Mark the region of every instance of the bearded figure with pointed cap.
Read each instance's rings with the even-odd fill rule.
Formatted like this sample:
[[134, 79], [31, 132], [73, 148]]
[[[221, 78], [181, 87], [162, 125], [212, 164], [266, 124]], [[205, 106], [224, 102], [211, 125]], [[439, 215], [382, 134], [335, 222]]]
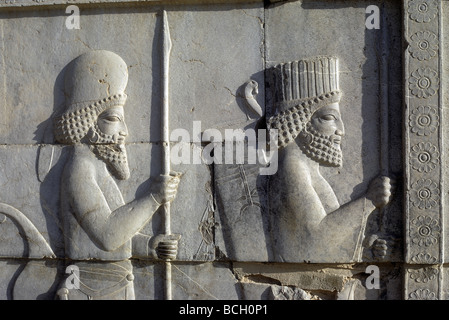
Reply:
[[125, 145], [128, 129], [125, 122], [124, 106], [127, 98], [125, 91], [128, 80], [127, 66], [123, 59], [113, 52], [99, 50], [88, 52], [73, 60], [67, 68], [64, 81], [66, 100], [66, 109], [54, 118], [54, 134], [58, 142], [72, 146], [70, 155], [65, 165], [61, 180], [61, 216], [65, 245], [65, 257], [69, 265], [78, 269], [79, 285], [75, 289], [65, 279], [58, 293], [58, 299], [134, 299], [133, 276], [130, 258], [134, 256], [158, 259], [172, 259], [176, 258], [179, 235], [159, 235], [152, 237], [139, 232], [151, 219], [153, 215], [161, 205], [175, 198], [180, 180], [179, 175], [175, 173], [157, 178], [144, 196], [126, 204], [114, 179], [128, 179], [130, 174]]
[[[267, 70], [268, 86], [272, 92], [272, 107], [266, 111], [267, 129], [278, 129], [278, 172], [270, 178], [269, 186], [270, 192], [269, 208], [272, 227], [272, 247], [275, 260], [286, 262], [344, 262], [361, 261], [364, 233], [368, 215], [390, 202], [393, 185], [388, 177], [379, 177], [372, 182], [366, 194], [358, 199], [341, 206], [332, 188], [320, 173], [320, 166], [341, 167], [343, 162], [341, 144], [345, 131], [340, 112], [340, 102], [342, 95], [339, 86], [339, 69], [337, 57], [319, 56], [307, 59], [279, 64]], [[376, 240], [372, 245], [373, 255], [383, 257], [387, 253], [386, 241]]]
[[72, 62], [66, 73], [65, 82], [66, 103], [67, 109], [55, 121], [55, 136], [57, 141], [64, 144], [77, 144], [81, 142], [89, 144], [93, 152], [108, 163], [109, 168], [116, 177], [123, 180], [129, 178], [129, 171], [124, 144], [124, 139], [128, 133], [125, 123], [121, 120], [121, 127], [112, 134], [108, 134], [100, 129], [97, 119], [104, 111], [116, 108], [123, 108], [127, 98], [125, 91], [128, 80], [127, 66], [121, 57], [111, 52], [105, 51], [93, 51], [82, 55]]

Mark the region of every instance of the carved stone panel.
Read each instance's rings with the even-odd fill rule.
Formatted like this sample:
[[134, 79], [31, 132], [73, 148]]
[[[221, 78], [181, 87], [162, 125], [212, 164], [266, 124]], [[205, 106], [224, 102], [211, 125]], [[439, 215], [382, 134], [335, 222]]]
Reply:
[[[35, 298], [47, 289], [49, 298], [143, 298], [167, 299], [167, 282], [157, 280], [149, 293], [134, 281], [133, 264], [143, 261], [144, 276], [149, 277], [154, 264], [158, 276], [172, 268], [173, 282], [167, 281], [175, 290], [185, 284], [194, 285], [201, 272], [193, 271], [190, 281], [183, 280], [183, 267], [174, 264], [184, 261], [206, 262], [215, 260], [213, 180], [207, 163], [169, 163], [174, 176], [161, 180], [163, 153], [161, 131], [162, 73], [159, 69], [165, 56], [160, 51], [163, 35], [172, 40], [170, 72], [170, 128], [192, 130], [191, 117], [204, 113], [204, 125], [214, 126], [215, 117], [206, 113], [210, 103], [196, 103], [214, 86], [220, 86], [214, 100], [218, 107], [239, 110], [242, 119], [245, 113], [240, 110], [234, 94], [261, 62], [253, 56], [260, 52], [259, 43], [252, 51], [244, 50], [251, 61], [234, 82], [225, 73], [208, 80], [208, 85], [185, 87], [186, 78], [219, 73], [209, 71], [220, 68], [221, 57], [233, 58], [231, 53], [219, 50], [215, 53], [198, 49], [210, 41], [208, 33], [199, 39], [201, 26], [190, 25], [191, 37], [184, 37], [184, 25], [200, 17], [215, 22], [218, 34], [231, 19], [238, 21], [240, 16], [255, 15], [249, 20], [240, 19], [244, 25], [233, 23], [233, 27], [242, 28], [242, 39], [261, 34], [258, 17], [263, 11], [260, 5], [243, 5], [237, 13], [230, 13], [227, 5], [211, 7], [207, 11], [196, 10], [194, 5], [182, 13], [174, 11], [168, 14], [171, 34], [162, 33], [163, 14], [159, 7], [131, 8], [83, 7], [83, 28], [72, 30], [64, 26], [67, 16], [58, 9], [32, 14], [33, 10], [0, 12], [11, 23], [2, 22], [2, 79], [12, 85], [2, 88], [4, 100], [0, 139], [2, 143], [0, 181], [4, 190], [0, 199], [2, 245], [0, 255], [6, 261], [28, 258], [37, 259], [54, 259], [54, 264], [48, 266], [48, 276], [35, 291], [31, 290], [33, 283], [22, 280], [40, 269], [31, 264], [20, 265], [10, 278], [6, 298]], [[81, 270], [81, 291], [72, 291], [66, 286], [67, 268], [74, 266]], [[170, 200], [170, 234], [164, 234], [166, 223], [162, 205]], [[33, 62], [24, 52], [38, 52]], [[193, 40], [197, 49], [184, 50]], [[202, 150], [187, 140], [188, 148]], [[116, 32], [104, 34], [104, 30], [117, 28]], [[98, 278], [90, 275], [100, 269]], [[6, 56], [16, 56], [13, 63]], [[170, 265], [165, 259], [175, 260]]]
[[[402, 121], [395, 116], [402, 110], [401, 95], [390, 88], [401, 85], [401, 58], [399, 25], [400, 9], [394, 5], [386, 6], [383, 11], [385, 32], [353, 28], [362, 19], [363, 5], [348, 7], [343, 4], [313, 1], [283, 3], [271, 6], [266, 16], [265, 114], [257, 123], [257, 127], [278, 132], [278, 138], [269, 148], [277, 152], [275, 172], [265, 176], [261, 174], [257, 165], [215, 165], [217, 210], [225, 240], [224, 248], [228, 258], [243, 261], [309, 262], [318, 263], [336, 262], [345, 263], [368, 261], [400, 261], [402, 257], [402, 201], [396, 182], [402, 171], [402, 161], [394, 151], [402, 148], [401, 129], [394, 125]], [[249, 197], [254, 214], [244, 214], [245, 199]], [[321, 28], [323, 18], [336, 25], [326, 31]], [[345, 39], [335, 40], [337, 27], [340, 33], [345, 35]], [[258, 238], [254, 241], [245, 240], [251, 234]], [[240, 228], [249, 232], [241, 236]], [[230, 199], [239, 199], [228, 206]]]
[[142, 1], [138, 0], [53, 1], [9, 0], [0, 3], [0, 254], [0, 300], [48, 299], [175, 300], [449, 300], [448, 283], [447, 198], [447, 131], [448, 79], [449, 1], [437, 0], [372, 1], [364, 0], [295, 0], [291, 1], [223, 0]]

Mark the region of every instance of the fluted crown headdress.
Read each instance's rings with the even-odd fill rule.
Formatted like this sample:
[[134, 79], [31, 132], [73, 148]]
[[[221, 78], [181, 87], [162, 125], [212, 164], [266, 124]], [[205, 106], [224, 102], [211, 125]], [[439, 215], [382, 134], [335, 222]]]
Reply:
[[321, 56], [306, 59], [279, 64], [268, 70], [268, 82], [272, 92], [272, 108], [267, 110], [267, 129], [279, 129], [278, 147], [283, 147], [294, 140], [302, 130], [305, 124], [309, 121], [312, 114], [321, 107], [340, 101], [341, 93], [339, 87], [339, 78], [338, 61], [337, 57]]

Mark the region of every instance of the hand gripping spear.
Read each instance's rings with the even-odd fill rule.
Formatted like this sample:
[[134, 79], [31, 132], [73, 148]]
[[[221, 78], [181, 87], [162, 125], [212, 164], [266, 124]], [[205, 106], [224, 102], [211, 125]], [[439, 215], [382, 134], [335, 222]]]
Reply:
[[[162, 89], [161, 118], [161, 132], [162, 154], [162, 175], [170, 175], [170, 157], [169, 124], [169, 59], [172, 45], [170, 37], [169, 28], [167, 20], [167, 15], [165, 10], [163, 10], [162, 19], [162, 48], [161, 55], [162, 59], [161, 68], [161, 85]], [[168, 259], [165, 263], [165, 287], [164, 294], [166, 300], [172, 300], [171, 279], [171, 263]], [[164, 223], [164, 232], [167, 236], [171, 234], [170, 219], [170, 202], [166, 202], [162, 208]]]

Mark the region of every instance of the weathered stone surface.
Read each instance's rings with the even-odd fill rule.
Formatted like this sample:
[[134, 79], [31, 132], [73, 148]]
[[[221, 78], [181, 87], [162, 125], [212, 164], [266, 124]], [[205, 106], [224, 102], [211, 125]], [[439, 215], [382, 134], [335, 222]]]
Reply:
[[[64, 96], [62, 79], [64, 68], [70, 61], [86, 51], [95, 50], [109, 50], [118, 54], [128, 64], [129, 82], [126, 90], [129, 97], [128, 104], [132, 111], [126, 114], [127, 124], [134, 129], [129, 132], [128, 142], [155, 142], [160, 140], [159, 126], [160, 122], [160, 59], [160, 7], [150, 6], [144, 7], [114, 8], [106, 7], [81, 8], [81, 28], [77, 30], [64, 28], [67, 16], [63, 7], [48, 11], [28, 11], [2, 12], [2, 18], [9, 21], [1, 25], [3, 37], [1, 45], [2, 56], [3, 110], [2, 125], [0, 129], [0, 142], [12, 144], [53, 143], [49, 120], [52, 111], [58, 111], [64, 102]], [[171, 129], [182, 128], [192, 132], [192, 121], [201, 120], [203, 130], [210, 128], [222, 129], [235, 126], [242, 128], [252, 123], [245, 114], [254, 117], [246, 108], [241, 88], [247, 80], [253, 79], [260, 83], [260, 91], [257, 100], [262, 106], [264, 101], [263, 80], [264, 51], [263, 28], [263, 7], [261, 3], [190, 6], [188, 10], [179, 10], [175, 7], [168, 7], [171, 33], [173, 45], [170, 62], [170, 103], [171, 107], [170, 124]], [[29, 122], [30, 130], [15, 131], [24, 121]], [[238, 58], [239, 69], [222, 67], [235, 64]], [[30, 59], [27, 52], [34, 52], [38, 59]]]
[[[62, 261], [31, 261], [27, 263], [10, 260], [0, 260], [0, 267], [2, 274], [1, 299], [34, 300], [51, 300], [55, 297], [59, 282], [65, 271]], [[237, 281], [231, 271], [228, 264], [218, 263], [205, 263], [183, 264], [175, 263], [173, 267], [173, 284], [175, 294], [173, 298], [177, 300], [234, 300], [239, 299], [240, 293], [236, 285]], [[164, 285], [162, 280], [164, 276], [164, 265], [136, 260], [132, 262], [134, 266], [135, 299], [140, 300], [164, 299], [162, 294]]]
[[[16, 146], [0, 146], [0, 157], [2, 164], [0, 172], [0, 182], [5, 187], [0, 198], [0, 202], [19, 210], [39, 232], [56, 256], [64, 258], [64, 242], [62, 228], [59, 213], [59, 203], [60, 181], [64, 163], [67, 158], [70, 147], [52, 146]], [[210, 172], [207, 166], [199, 164], [194, 166], [179, 165], [173, 166], [173, 170], [183, 173], [183, 181], [179, 188], [186, 190], [180, 194], [180, 204], [172, 203], [172, 223], [173, 233], [182, 234], [178, 259], [183, 260], [213, 260], [215, 252], [211, 233], [210, 219], [213, 213], [212, 197], [210, 183]], [[129, 156], [130, 165], [133, 169], [129, 180], [120, 182], [119, 187], [126, 201], [130, 201], [142, 193], [141, 189], [148, 185], [150, 176], [157, 176], [160, 169], [160, 165], [150, 160], [152, 155], [156, 158], [160, 157], [159, 145], [143, 144], [129, 144], [127, 148]], [[2, 215], [1, 231], [2, 243], [0, 250], [2, 257], [15, 257], [20, 258], [29, 256], [29, 247], [36, 240], [31, 238], [28, 244], [22, 230], [25, 225], [19, 225], [15, 219]], [[141, 231], [148, 234], [155, 234], [161, 232], [162, 227], [160, 218], [156, 217], [152, 225]], [[44, 161], [48, 172], [39, 176], [35, 169], [40, 161]], [[53, 157], [42, 159], [42, 149], [47, 147], [52, 149]], [[189, 218], [185, 219], [187, 209]], [[43, 258], [39, 255], [32, 258]], [[195, 192], [202, 189], [205, 192]]]
[[[61, 170], [61, 165], [57, 163], [59, 159], [63, 159], [61, 147], [51, 147], [50, 153], [54, 156], [45, 159], [46, 171], [50, 169], [51, 173], [46, 180], [39, 180], [43, 175], [39, 178], [36, 170], [39, 162], [38, 156], [41, 149], [37, 146], [12, 145], [0, 147], [0, 156], [1, 160], [0, 179], [3, 191], [0, 198], [1, 205], [12, 207], [8, 211], [12, 213], [17, 212], [17, 214], [3, 216], [5, 222], [0, 225], [3, 240], [1, 248], [2, 257], [21, 257], [43, 258], [43, 255], [30, 256], [30, 249], [35, 243], [39, 246], [49, 245], [54, 253], [59, 256], [61, 255], [61, 233], [58, 222], [58, 210], [59, 176], [57, 172]], [[27, 227], [32, 226], [37, 229], [39, 238], [30, 236], [22, 231]], [[44, 241], [38, 242], [42, 236]], [[3, 206], [1, 212], [5, 211]], [[25, 224], [20, 222], [25, 220]]]
[[[144, 1], [136, 0], [54, 1], [14, 0], [0, 4], [0, 188], [0, 299], [51, 299], [342, 300], [447, 299], [447, 224], [446, 134], [447, 74], [447, 1], [430, 0], [382, 1], [228, 1], [216, 0]], [[80, 10], [80, 28], [69, 28], [67, 6]], [[238, 129], [248, 136], [244, 142], [229, 139]], [[244, 161], [239, 163], [236, 149], [225, 153], [241, 142]], [[275, 128], [279, 135], [270, 142], [262, 136]], [[250, 146], [258, 149], [250, 162]]]
[[367, 265], [325, 265], [291, 264], [262, 264], [234, 263], [234, 271], [242, 283], [244, 293], [251, 299], [314, 300], [322, 299], [357, 300], [372, 300], [383, 299], [385, 294], [391, 300], [401, 299], [401, 293], [398, 289], [402, 281], [399, 268], [394, 265], [384, 264], [380, 266], [380, 280], [378, 289], [367, 289], [366, 282], [370, 280], [365, 272]]
[[[400, 172], [401, 168], [397, 161], [388, 157], [387, 164], [381, 157], [382, 153], [394, 154], [394, 149], [401, 146], [379, 140], [383, 122], [394, 121], [387, 118], [379, 123], [379, 118], [384, 119], [385, 115], [381, 115], [380, 83], [385, 80], [380, 78], [379, 71], [381, 67], [378, 57], [381, 53], [379, 43], [391, 50], [389, 54], [397, 56], [400, 61], [400, 52], [394, 44], [399, 35], [394, 33], [393, 27], [389, 27], [389, 39], [382, 39], [382, 32], [372, 32], [362, 27], [365, 16], [359, 13], [365, 11], [366, 7], [362, 3], [348, 9], [344, 3], [327, 4], [317, 1], [303, 1], [278, 5], [267, 11], [266, 22], [267, 60], [273, 65], [319, 56], [338, 56], [339, 72], [337, 87], [342, 93], [339, 103], [342, 125], [340, 130], [344, 135], [341, 140], [343, 164], [339, 169], [322, 168], [322, 175], [334, 192], [339, 204], [332, 209], [326, 209], [328, 214], [340, 206], [347, 216], [342, 226], [345, 230], [341, 234], [337, 232], [329, 238], [337, 240], [354, 232], [352, 240], [346, 239], [334, 249], [325, 244], [324, 237], [317, 235], [324, 243], [317, 249], [312, 249], [310, 257], [305, 251], [303, 260], [322, 262], [329, 261], [348, 262], [355, 258], [353, 249], [343, 253], [344, 246], [357, 239], [357, 232], [349, 226], [348, 222], [358, 220], [356, 215], [367, 208], [368, 202], [349, 213], [352, 204], [369, 192], [369, 185], [375, 177], [382, 174]], [[386, 236], [399, 239], [401, 234], [401, 212], [395, 203], [381, 217], [375, 218], [380, 214], [376, 211], [360, 225], [366, 224], [366, 238], [371, 233], [385, 233], [379, 237]], [[392, 6], [386, 8], [391, 26], [400, 24], [400, 20], [395, 19], [398, 8]], [[277, 89], [271, 83], [271, 90], [267, 90], [267, 106], [280, 101], [275, 97]], [[389, 109], [401, 110], [400, 96], [393, 96], [389, 102]], [[309, 202], [307, 198], [294, 200], [294, 194], [287, 198], [295, 202], [296, 210], [300, 210], [297, 204]], [[396, 63], [390, 58], [390, 67], [401, 73], [401, 65]], [[401, 133], [394, 129], [390, 131], [392, 142], [399, 138]], [[291, 238], [279, 229], [287, 242], [280, 247], [291, 246]], [[294, 168], [288, 168], [284, 174], [288, 177], [295, 173]], [[280, 152], [279, 170], [282, 171], [284, 156]], [[325, 31], [322, 27], [323, 19], [331, 24]], [[324, 192], [324, 184], [317, 188], [315, 179], [315, 187], [318, 193]], [[280, 190], [284, 189], [281, 181], [275, 181]], [[328, 253], [324, 253], [325, 248], [331, 249]], [[393, 75], [389, 81], [396, 81]], [[283, 216], [276, 219], [283, 221]], [[294, 222], [287, 219], [287, 224]], [[320, 71], [316, 70], [317, 78]], [[395, 249], [395, 254], [401, 253]], [[309, 247], [303, 244], [302, 248]], [[324, 254], [321, 258], [320, 251]], [[295, 259], [301, 259], [298, 255]]]
[[214, 165], [216, 208], [215, 219], [217, 223], [215, 230], [215, 234], [216, 244], [221, 253], [231, 260], [238, 261], [269, 261], [272, 256], [272, 252], [266, 201], [267, 201], [266, 192], [266, 177], [259, 174], [260, 165], [252, 164], [231, 165], [225, 164]]
[[[173, 299], [178, 300], [235, 300], [239, 298], [236, 288], [237, 281], [231, 271], [228, 264], [218, 263], [194, 263], [190, 264], [174, 263], [172, 266], [172, 271]], [[156, 264], [141, 262], [134, 262], [134, 267], [136, 299], [140, 300], [157, 299], [164, 299], [163, 292], [163, 286], [164, 268], [163, 264]]]
[[[174, 279], [174, 283], [179, 289], [178, 299], [202, 299], [225, 300], [234, 300], [239, 298], [237, 282], [233, 274], [230, 269], [228, 264], [216, 263], [207, 263], [205, 264], [196, 264], [180, 266], [179, 271]], [[212, 277], [204, 277], [204, 274], [208, 274]], [[182, 290], [182, 287], [190, 288], [187, 290]]]

